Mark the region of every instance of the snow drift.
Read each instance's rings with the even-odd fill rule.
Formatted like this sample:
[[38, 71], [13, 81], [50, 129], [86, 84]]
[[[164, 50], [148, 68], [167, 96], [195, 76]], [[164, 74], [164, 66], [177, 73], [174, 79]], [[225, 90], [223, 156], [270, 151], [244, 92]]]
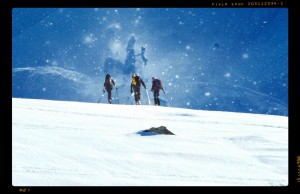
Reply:
[[[12, 186], [160, 186], [181, 186], [185, 185], [208, 186], [288, 186], [288, 117], [280, 116], [228, 112], [206, 111], [167, 107], [105, 104], [12, 98]], [[177, 135], [160, 135], [142, 136], [138, 132], [154, 127], [162, 126], [166, 127]]]

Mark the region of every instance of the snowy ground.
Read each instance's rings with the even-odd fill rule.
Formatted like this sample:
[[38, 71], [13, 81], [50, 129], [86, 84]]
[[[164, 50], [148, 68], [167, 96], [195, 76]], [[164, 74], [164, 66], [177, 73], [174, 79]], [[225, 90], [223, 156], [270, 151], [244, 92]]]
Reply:
[[[165, 107], [126, 105], [118, 105], [27, 99], [18, 99], [12, 98], [12, 182], [14, 186], [161, 186], [184, 186], [188, 185], [211, 186], [288, 186], [288, 117], [252, 114], [193, 110]], [[147, 128], [164, 126], [176, 135], [156, 135], [142, 136], [139, 132]]]

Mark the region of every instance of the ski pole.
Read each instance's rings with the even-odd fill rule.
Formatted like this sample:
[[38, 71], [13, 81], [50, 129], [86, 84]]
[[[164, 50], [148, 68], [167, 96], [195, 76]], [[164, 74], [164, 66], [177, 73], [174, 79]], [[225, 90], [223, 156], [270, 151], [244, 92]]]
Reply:
[[170, 100], [166, 94], [164, 90], [163, 92], [165, 95], [169, 103], [170, 103]]
[[134, 97], [131, 99], [133, 99], [131, 103], [131, 105], [135, 104], [135, 92], [134, 92], [130, 94], [132, 95], [130, 96]]
[[146, 92], [148, 100], [148, 103], [151, 107], [151, 103], [149, 95], [147, 90], [146, 88]]
[[118, 105], [119, 103], [118, 92], [117, 88], [118, 89], [116, 86], [116, 97], [117, 95]]
[[103, 91], [102, 96], [101, 94], [99, 101], [98, 99], [98, 103], [99, 103], [104, 95], [105, 91], [103, 88]]

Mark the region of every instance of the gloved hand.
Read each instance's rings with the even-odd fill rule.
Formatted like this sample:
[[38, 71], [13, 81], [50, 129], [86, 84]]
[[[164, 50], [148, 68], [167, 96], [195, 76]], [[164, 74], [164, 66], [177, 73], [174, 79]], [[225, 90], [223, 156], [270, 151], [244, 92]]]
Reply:
[[105, 93], [105, 90], [103, 90], [103, 93]]

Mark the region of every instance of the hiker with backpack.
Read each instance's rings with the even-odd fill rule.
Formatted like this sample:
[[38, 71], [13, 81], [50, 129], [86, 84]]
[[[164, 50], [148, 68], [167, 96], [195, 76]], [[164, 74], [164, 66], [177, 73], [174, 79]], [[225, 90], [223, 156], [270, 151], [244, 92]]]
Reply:
[[104, 95], [105, 91], [106, 90], [108, 94], [108, 101], [110, 105], [112, 102], [112, 91], [113, 87], [116, 87], [114, 81], [111, 77], [110, 74], [107, 74], [105, 78], [104, 85], [105, 90], [103, 88], [103, 93]]
[[135, 93], [134, 94], [134, 97], [136, 105], [141, 105], [141, 94], [140, 89], [142, 84], [146, 91], [147, 88], [145, 84], [138, 74], [134, 74], [132, 75], [131, 90], [131, 94]]
[[158, 79], [154, 77], [152, 77], [152, 87], [150, 91], [152, 91], [154, 96], [154, 102], [156, 106], [160, 106], [159, 93], [161, 89], [165, 94], [165, 92], [163, 88], [161, 80]]

